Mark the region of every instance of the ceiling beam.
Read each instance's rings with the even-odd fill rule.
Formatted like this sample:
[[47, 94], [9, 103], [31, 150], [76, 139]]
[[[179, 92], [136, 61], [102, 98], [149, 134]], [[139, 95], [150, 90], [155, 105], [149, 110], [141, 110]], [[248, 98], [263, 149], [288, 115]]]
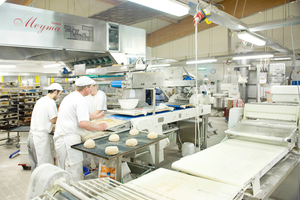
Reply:
[[[193, 16], [188, 16], [180, 21], [178, 24], [171, 24], [147, 35], [147, 46], [153, 47], [175, 40], [180, 38], [194, 33], [195, 29], [193, 23]], [[225, 7], [224, 13], [225, 12], [231, 15], [236, 14], [233, 16], [239, 19], [261, 11], [285, 4], [287, 0], [263, 0], [265, 1], [259, 0], [243, 1], [231, 0], [225, 0], [220, 3]], [[204, 22], [198, 25], [198, 32], [217, 26], [216, 24], [212, 24], [208, 25]], [[246, 3], [244, 11], [243, 10], [245, 1]], [[235, 10], [236, 2], [238, 2], [236, 9]], [[292, 0], [289, 2], [294, 1]]]

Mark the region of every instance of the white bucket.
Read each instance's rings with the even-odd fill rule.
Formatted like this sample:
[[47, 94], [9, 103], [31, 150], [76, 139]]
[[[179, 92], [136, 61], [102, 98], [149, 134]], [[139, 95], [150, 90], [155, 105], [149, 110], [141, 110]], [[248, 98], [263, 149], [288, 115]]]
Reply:
[[184, 144], [183, 142], [182, 149], [182, 154], [183, 158], [185, 156], [194, 154], [195, 152], [194, 144], [189, 142], [185, 142]]

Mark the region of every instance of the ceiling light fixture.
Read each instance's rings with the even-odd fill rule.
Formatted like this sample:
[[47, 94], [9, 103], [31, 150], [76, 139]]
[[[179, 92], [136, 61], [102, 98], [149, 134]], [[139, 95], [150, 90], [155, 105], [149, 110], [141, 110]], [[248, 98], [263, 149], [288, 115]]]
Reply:
[[0, 68], [16, 68], [16, 65], [0, 65]]
[[1, 5], [7, 0], [0, 0], [0, 5]]
[[266, 58], [270, 58], [274, 56], [275, 55], [270, 54], [267, 54], [263, 55], [255, 55], [243, 56], [239, 56], [233, 57], [233, 60], [238, 60], [249, 59], [253, 59]]
[[48, 64], [50, 65], [45, 65], [42, 67], [46, 68], [50, 68], [57, 67], [61, 66], [61, 64]]
[[241, 39], [254, 44], [258, 46], [264, 46], [266, 43], [266, 41], [262, 39], [260, 39], [260, 38], [253, 35], [252, 34], [245, 31], [242, 31], [237, 33], [239, 39]]
[[173, 15], [180, 17], [188, 14], [189, 8], [188, 6], [179, 2], [171, 0], [129, 0], [129, 1], [157, 10]]
[[199, 71], [205, 71], [207, 69], [205, 68], [198, 68]]
[[274, 58], [274, 60], [291, 60], [291, 58], [289, 57], [284, 57], [280, 58]]
[[151, 67], [163, 67], [170, 66], [170, 64], [159, 64], [155, 65], [151, 65]]
[[[198, 65], [200, 63], [212, 63], [217, 61], [217, 59], [208, 59], [204, 60], [199, 60], [197, 61]], [[196, 61], [189, 61], [187, 62], [185, 63], [187, 64], [196, 64]]]

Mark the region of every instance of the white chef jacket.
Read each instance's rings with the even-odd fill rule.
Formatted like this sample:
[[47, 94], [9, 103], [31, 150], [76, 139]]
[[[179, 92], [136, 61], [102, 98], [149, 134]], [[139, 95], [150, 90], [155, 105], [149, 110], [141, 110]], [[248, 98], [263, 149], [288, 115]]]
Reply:
[[41, 132], [50, 133], [52, 130], [53, 124], [50, 120], [56, 117], [57, 117], [57, 108], [54, 100], [47, 96], [44, 96], [36, 102], [33, 111], [31, 118], [30, 132]]
[[50, 120], [56, 117], [57, 117], [57, 108], [54, 100], [47, 96], [43, 97], [37, 101], [34, 107], [31, 119], [30, 132], [32, 135], [33, 142], [36, 156], [36, 166], [40, 166], [41, 164], [48, 163], [53, 164], [53, 158], [52, 151], [50, 143], [51, 143], [52, 138], [53, 137], [48, 134], [52, 131], [53, 124]]
[[59, 159], [62, 159], [61, 163], [65, 158], [60, 155], [65, 155], [65, 153], [61, 151], [65, 148], [67, 152], [67, 156], [69, 164], [72, 165], [82, 162], [83, 159], [82, 152], [71, 148], [70, 146], [81, 142], [81, 136], [85, 136], [85, 129], [80, 127], [79, 122], [84, 121], [89, 121], [88, 105], [85, 98], [77, 91], [71, 93], [63, 99], [59, 110], [55, 133], [54, 132], [55, 147]]
[[106, 95], [103, 91], [99, 90], [98, 91], [95, 96], [89, 95], [85, 97], [88, 103], [89, 109], [89, 113], [93, 113], [98, 110], [104, 111], [102, 110], [107, 110], [107, 99]]

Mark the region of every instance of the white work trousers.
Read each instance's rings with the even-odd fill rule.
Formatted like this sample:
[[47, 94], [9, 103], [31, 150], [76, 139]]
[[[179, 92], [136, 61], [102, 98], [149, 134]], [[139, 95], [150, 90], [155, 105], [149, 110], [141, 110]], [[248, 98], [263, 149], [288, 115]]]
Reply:
[[51, 145], [52, 137], [49, 133], [43, 132], [32, 132], [33, 139], [36, 152], [37, 162], [37, 167], [45, 163], [54, 164], [54, 158], [53, 158]]
[[28, 137], [27, 144], [29, 158], [31, 165], [31, 173], [33, 173], [33, 172], [37, 166], [37, 163], [36, 152], [33, 140], [32, 134], [30, 132]]
[[[73, 179], [73, 181], [76, 181], [83, 180], [83, 171], [82, 158], [82, 154], [80, 151], [81, 155], [81, 158], [77, 158], [79, 162], [74, 162], [74, 157], [77, 155], [73, 155], [71, 154], [75, 152], [70, 151], [70, 145], [66, 143], [64, 137], [60, 137], [55, 140], [55, 148], [57, 156], [58, 166], [59, 167], [65, 170], [70, 173]], [[71, 158], [72, 163], [70, 163], [70, 156]]]

